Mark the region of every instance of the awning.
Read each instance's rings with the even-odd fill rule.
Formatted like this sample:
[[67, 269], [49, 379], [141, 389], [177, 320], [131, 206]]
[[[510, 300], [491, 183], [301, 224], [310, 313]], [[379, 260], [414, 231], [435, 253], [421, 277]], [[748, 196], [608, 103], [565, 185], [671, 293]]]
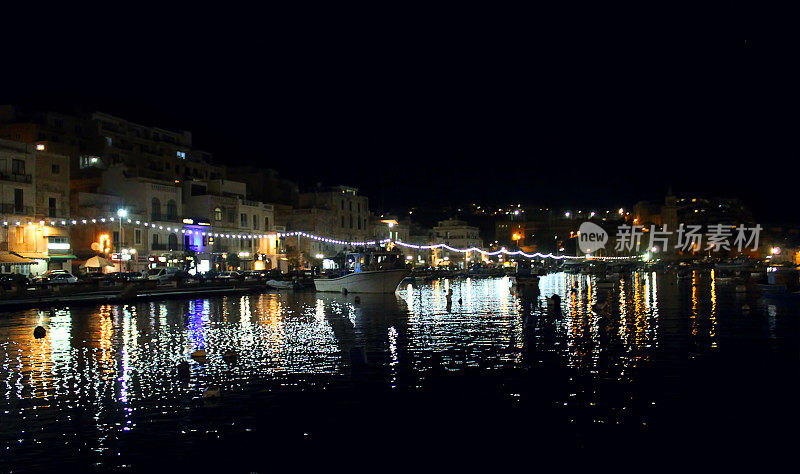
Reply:
[[50, 253], [49, 258], [51, 261], [68, 260], [77, 259], [77, 256], [75, 255], [52, 254], [51, 255]]
[[0, 264], [7, 264], [28, 265], [35, 264], [37, 261], [24, 258], [14, 254], [5, 252], [0, 252]]
[[40, 252], [11, 252], [11, 253], [24, 258], [38, 260], [49, 260], [49, 256], [47, 254]]
[[81, 267], [86, 268], [92, 268], [113, 267], [114, 265], [112, 262], [102, 257], [96, 256], [87, 260]]

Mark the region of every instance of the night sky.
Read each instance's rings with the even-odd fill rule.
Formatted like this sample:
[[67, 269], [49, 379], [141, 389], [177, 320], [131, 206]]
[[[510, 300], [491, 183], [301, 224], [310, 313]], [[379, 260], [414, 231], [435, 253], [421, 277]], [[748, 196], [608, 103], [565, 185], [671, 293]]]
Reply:
[[643, 199], [661, 199], [670, 184], [676, 193], [742, 197], [765, 220], [798, 220], [793, 213], [798, 149], [796, 43], [754, 37], [744, 28], [705, 26], [689, 31], [673, 24], [624, 30], [604, 24], [567, 24], [572, 28], [545, 28], [547, 18], [519, 19], [512, 24], [475, 14], [468, 21], [441, 15], [414, 22], [397, 19], [376, 22], [308, 20], [257, 17], [219, 26], [209, 19], [176, 29], [169, 22], [140, 28], [127, 24], [117, 36], [80, 37], [84, 43], [40, 50], [26, 64], [43, 64], [39, 72], [3, 76], [0, 102], [69, 111], [77, 107], [100, 110], [146, 124], [193, 131], [196, 147], [213, 152], [220, 162], [256, 164], [272, 168], [306, 188], [317, 182], [357, 186], [370, 197], [373, 211], [422, 205], [536, 203], [559, 208], [619, 207]]

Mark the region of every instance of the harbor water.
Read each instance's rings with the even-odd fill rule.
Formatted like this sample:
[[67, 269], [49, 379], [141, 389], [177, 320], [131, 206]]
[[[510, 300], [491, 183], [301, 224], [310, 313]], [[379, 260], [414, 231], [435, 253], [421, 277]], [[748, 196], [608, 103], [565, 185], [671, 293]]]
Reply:
[[[0, 467], [4, 470], [70, 470], [225, 467], [259, 473], [281, 464], [304, 465], [325, 459], [332, 463], [378, 456], [409, 463], [423, 455], [459, 459], [508, 459], [520, 456], [554, 457], [573, 452], [620, 454], [630, 452], [714, 452], [718, 449], [792, 450], [795, 443], [783, 430], [797, 425], [800, 312], [796, 301], [741, 292], [715, 281], [713, 271], [680, 280], [674, 275], [642, 271], [625, 275], [614, 289], [599, 289], [593, 276], [553, 274], [541, 278], [538, 286], [515, 286], [508, 278], [442, 279], [418, 285], [402, 284], [395, 295], [351, 295], [282, 291], [231, 297], [154, 301], [131, 305], [81, 306], [0, 314]], [[546, 298], [556, 292], [562, 297], [560, 312]], [[45, 338], [34, 338], [34, 327], [46, 328]], [[180, 361], [188, 361], [188, 372], [178, 370]], [[200, 349], [206, 357], [191, 357]]]

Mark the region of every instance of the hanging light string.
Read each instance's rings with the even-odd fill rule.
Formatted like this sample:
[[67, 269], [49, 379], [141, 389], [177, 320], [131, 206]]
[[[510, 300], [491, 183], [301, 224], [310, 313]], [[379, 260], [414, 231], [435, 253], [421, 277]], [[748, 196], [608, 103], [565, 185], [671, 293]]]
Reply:
[[[514, 251], [509, 251], [504, 247], [496, 251], [487, 251], [474, 247], [463, 249], [455, 248], [443, 243], [431, 245], [417, 245], [405, 243], [401, 241], [393, 241], [394, 244], [403, 247], [421, 250], [431, 250], [439, 248], [444, 248], [450, 251], [463, 253], [472, 252], [477, 252], [484, 256], [496, 256], [500, 254], [515, 256], [519, 255], [528, 258], [541, 258], [564, 259], [587, 259], [583, 256], [554, 255], [551, 253], [545, 254], [537, 252], [530, 254], [520, 250]], [[633, 256], [606, 257], [592, 256], [591, 259], [606, 260], [637, 259], [641, 257]]]
[[[496, 251], [487, 251], [474, 247], [463, 249], [458, 249], [443, 243], [428, 245], [416, 245], [390, 239], [363, 241], [347, 241], [319, 236], [300, 231], [259, 234], [247, 234], [208, 232], [160, 225], [150, 222], [132, 219], [125, 219], [124, 223], [147, 228], [192, 235], [198, 235], [219, 238], [242, 239], [257, 239], [272, 236], [277, 238], [296, 237], [302, 237], [325, 243], [346, 246], [353, 246], [357, 247], [391, 243], [402, 247], [420, 250], [433, 250], [441, 248], [460, 253], [477, 252], [484, 256], [496, 256], [501, 254], [511, 256], [522, 256], [530, 259], [534, 258], [571, 259], [584, 259], [588, 257], [578, 256], [556, 255], [549, 253], [526, 253], [521, 250], [509, 251], [504, 247]], [[118, 222], [113, 216], [106, 218], [77, 219], [65, 220], [41, 220], [37, 223], [42, 226], [47, 223], [51, 226], [81, 225], [111, 223]], [[639, 256], [624, 256], [610, 257], [592, 256], [591, 259], [604, 260], [629, 260], [642, 258]], [[16, 226], [22, 225], [23, 221], [15, 221]], [[27, 225], [35, 225], [33, 221], [27, 221]], [[9, 225], [9, 221], [3, 221], [4, 226]]]

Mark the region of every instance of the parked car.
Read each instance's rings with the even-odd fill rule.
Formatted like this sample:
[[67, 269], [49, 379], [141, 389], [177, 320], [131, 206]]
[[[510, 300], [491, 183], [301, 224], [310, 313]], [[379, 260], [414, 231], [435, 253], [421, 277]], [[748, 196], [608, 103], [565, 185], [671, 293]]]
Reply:
[[158, 267], [147, 270], [147, 279], [153, 281], [165, 282], [166, 281], [174, 280], [181, 271], [175, 267]]
[[46, 285], [75, 283], [78, 282], [78, 278], [65, 271], [56, 270], [52, 272], [48, 271], [43, 274], [33, 278], [32, 283]]
[[236, 271], [225, 271], [217, 274], [216, 277], [218, 279], [239, 279], [243, 276], [240, 272]]
[[111, 274], [115, 281], [127, 282], [140, 281], [148, 279], [148, 274], [141, 272], [119, 272]]
[[29, 283], [29, 279], [26, 275], [14, 273], [8, 273], [6, 274], [0, 274], [0, 283], [17, 283], [25, 285]]
[[266, 279], [266, 273], [263, 271], [246, 271], [248, 272], [244, 272], [244, 279], [247, 280], [262, 280]]

